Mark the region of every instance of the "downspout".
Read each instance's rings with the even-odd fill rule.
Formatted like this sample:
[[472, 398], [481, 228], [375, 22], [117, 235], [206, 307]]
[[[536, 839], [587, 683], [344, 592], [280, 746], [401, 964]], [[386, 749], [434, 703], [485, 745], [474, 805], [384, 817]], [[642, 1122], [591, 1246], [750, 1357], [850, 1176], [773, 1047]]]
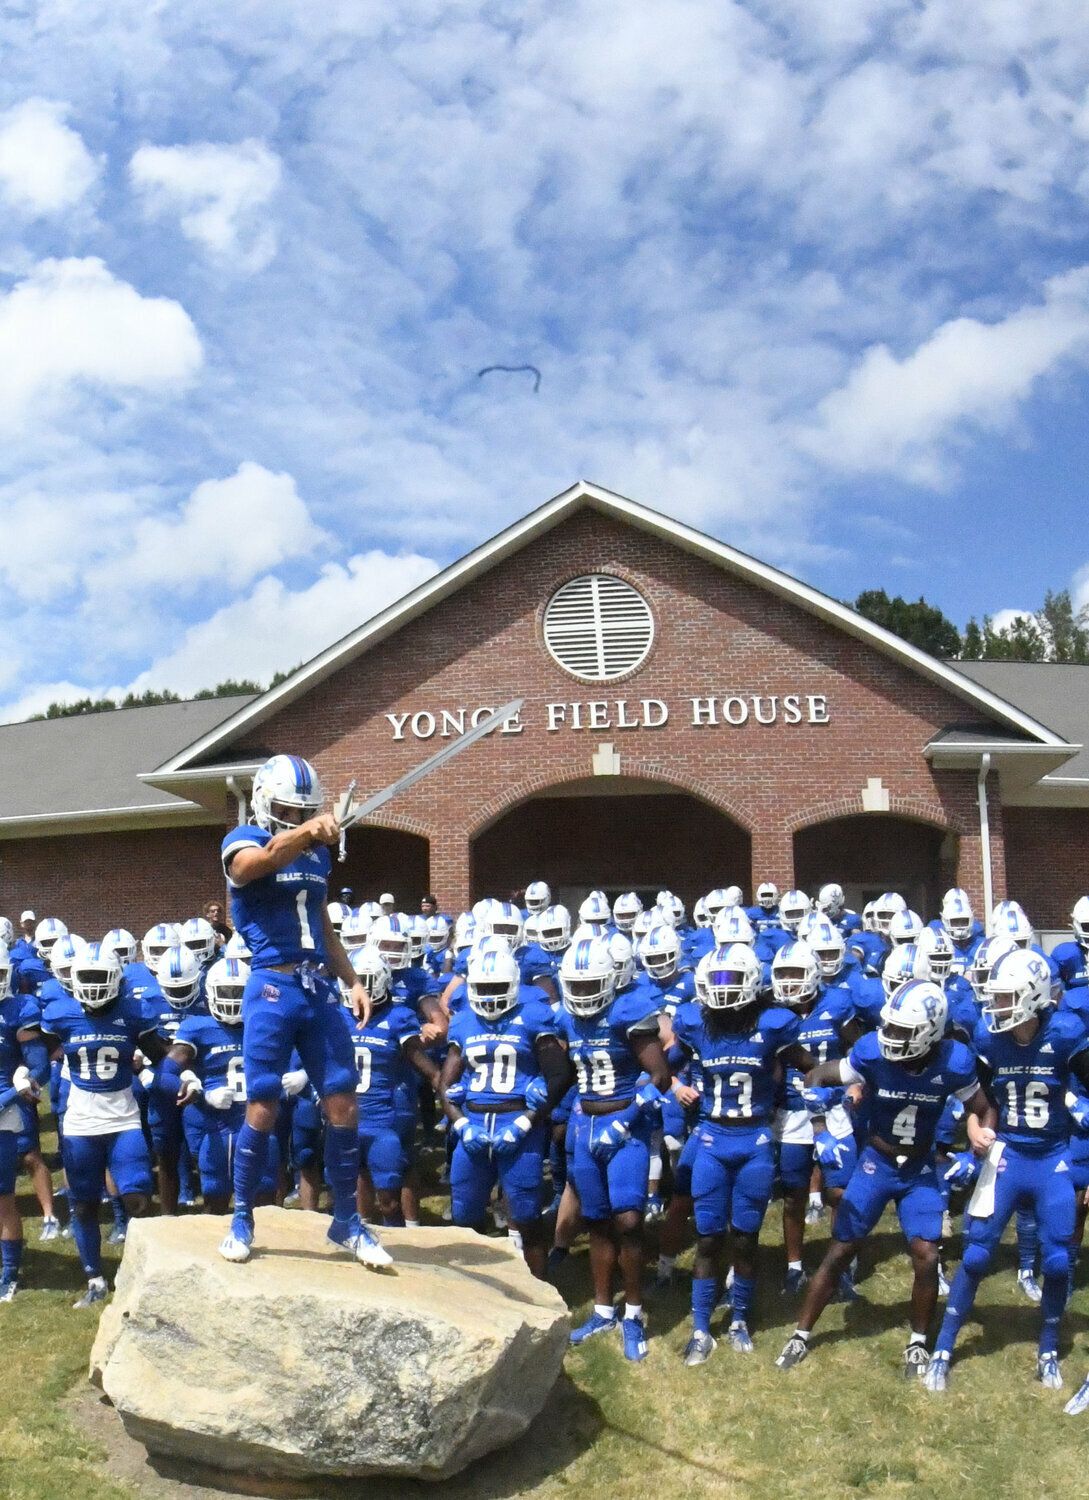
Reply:
[[[236, 799], [237, 805], [237, 822], [240, 826], [245, 824], [247, 819], [246, 808], [246, 792], [240, 788], [236, 779], [232, 774], [226, 777], [226, 786]], [[989, 865], [988, 874], [984, 879], [989, 879]]]
[[984, 911], [984, 921], [988, 918], [993, 906], [993, 887], [990, 840], [988, 797], [986, 784], [991, 764], [991, 757], [989, 751], [982, 754], [977, 782], [977, 788], [981, 844], [981, 853]]

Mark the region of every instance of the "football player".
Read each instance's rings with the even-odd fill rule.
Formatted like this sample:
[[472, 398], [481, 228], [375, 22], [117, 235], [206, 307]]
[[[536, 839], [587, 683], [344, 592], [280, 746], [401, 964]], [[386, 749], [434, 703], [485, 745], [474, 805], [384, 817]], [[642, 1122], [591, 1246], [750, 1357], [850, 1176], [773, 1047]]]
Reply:
[[23, 1252], [22, 1222], [15, 1193], [19, 1156], [19, 1138], [23, 1128], [23, 1106], [34, 1106], [49, 1071], [49, 1059], [40, 1034], [40, 1010], [31, 997], [11, 994], [11, 962], [6, 945], [0, 948], [0, 1302], [11, 1302], [16, 1294]]
[[1052, 950], [1051, 957], [1058, 969], [1059, 977], [1065, 991], [1078, 990], [1085, 991], [1089, 986], [1089, 896], [1081, 896], [1074, 905], [1071, 916], [1073, 940], [1059, 944]]

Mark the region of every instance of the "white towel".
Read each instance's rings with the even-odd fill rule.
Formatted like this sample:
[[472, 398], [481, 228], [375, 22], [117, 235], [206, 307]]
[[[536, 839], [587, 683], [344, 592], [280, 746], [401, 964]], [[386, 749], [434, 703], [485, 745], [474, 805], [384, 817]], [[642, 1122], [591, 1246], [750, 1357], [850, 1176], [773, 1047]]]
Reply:
[[975, 1188], [966, 1210], [967, 1215], [974, 1217], [991, 1217], [995, 1209], [995, 1187], [999, 1166], [1005, 1147], [1005, 1142], [996, 1141], [990, 1146]]

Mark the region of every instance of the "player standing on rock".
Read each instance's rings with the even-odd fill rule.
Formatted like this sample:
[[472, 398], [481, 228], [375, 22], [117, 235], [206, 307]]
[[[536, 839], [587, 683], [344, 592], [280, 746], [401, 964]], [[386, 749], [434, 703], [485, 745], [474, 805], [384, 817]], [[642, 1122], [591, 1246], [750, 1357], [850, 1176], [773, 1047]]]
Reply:
[[340, 827], [334, 814], [322, 813], [323, 791], [313, 767], [299, 756], [275, 755], [254, 776], [252, 798], [254, 824], [233, 828], [222, 841], [222, 862], [230, 889], [233, 924], [252, 953], [251, 975], [243, 995], [243, 1057], [247, 1096], [246, 1119], [238, 1134], [233, 1169], [235, 1205], [231, 1227], [219, 1250], [228, 1261], [248, 1260], [254, 1235], [253, 1205], [276, 1122], [283, 1077], [296, 1050], [321, 1103], [326, 1120], [324, 1170], [333, 1198], [333, 1219], [327, 1237], [367, 1265], [380, 1268], [392, 1259], [356, 1212], [356, 1193], [359, 1156], [356, 1089], [358, 1079], [348, 1016], [335, 981], [341, 981], [349, 1010], [361, 1021], [369, 1018], [371, 1001], [336, 935], [327, 908], [328, 880], [332, 866], [329, 846], [338, 843]]

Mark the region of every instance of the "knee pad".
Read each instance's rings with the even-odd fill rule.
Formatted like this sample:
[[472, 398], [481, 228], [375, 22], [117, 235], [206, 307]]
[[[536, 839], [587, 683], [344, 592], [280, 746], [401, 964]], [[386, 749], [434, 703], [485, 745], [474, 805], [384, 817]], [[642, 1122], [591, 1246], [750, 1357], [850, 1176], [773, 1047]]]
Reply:
[[965, 1247], [962, 1263], [963, 1268], [967, 1274], [977, 1277], [983, 1276], [989, 1267], [993, 1253], [989, 1247], [970, 1243]]
[[1045, 1278], [1060, 1277], [1064, 1278], [1068, 1276], [1071, 1262], [1070, 1247], [1066, 1246], [1057, 1246], [1049, 1249], [1042, 1259], [1042, 1273]]

